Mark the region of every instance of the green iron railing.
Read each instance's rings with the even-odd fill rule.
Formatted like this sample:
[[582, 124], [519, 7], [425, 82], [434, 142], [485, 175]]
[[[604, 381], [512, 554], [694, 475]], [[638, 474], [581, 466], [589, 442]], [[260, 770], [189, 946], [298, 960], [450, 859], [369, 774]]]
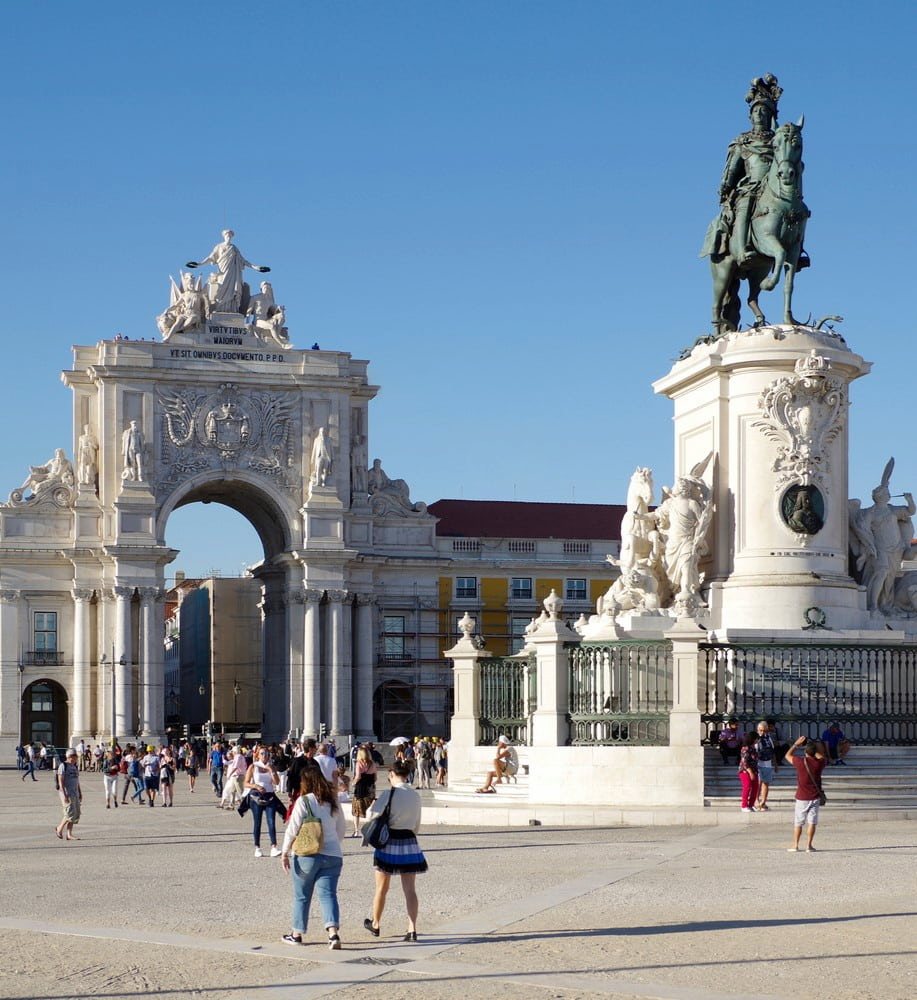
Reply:
[[499, 735], [505, 734], [514, 745], [531, 745], [531, 717], [535, 710], [537, 676], [534, 656], [523, 661], [513, 657], [483, 659], [480, 663], [480, 707], [481, 745], [490, 745], [495, 743]]
[[635, 641], [585, 642], [568, 646], [568, 676], [570, 743], [574, 745], [609, 745], [620, 744], [638, 746], [667, 745], [669, 740], [669, 714], [672, 708], [672, 660], [671, 643], [667, 641], [647, 642]]
[[846, 736], [855, 742], [883, 745], [917, 745], [917, 649], [887, 645], [853, 646], [824, 644], [751, 645], [701, 644], [699, 648], [706, 664], [706, 706], [701, 718], [708, 739], [713, 739], [727, 717], [736, 716], [744, 729], [758, 720], [774, 718], [784, 738], [804, 733], [817, 737], [831, 721], [839, 721]]

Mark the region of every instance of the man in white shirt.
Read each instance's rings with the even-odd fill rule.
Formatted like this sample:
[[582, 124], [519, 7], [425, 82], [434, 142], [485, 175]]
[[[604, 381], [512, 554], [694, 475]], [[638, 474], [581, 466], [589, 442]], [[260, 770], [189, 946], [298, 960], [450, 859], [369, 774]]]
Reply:
[[317, 752], [313, 760], [319, 765], [326, 780], [331, 784], [336, 795], [339, 787], [338, 777], [338, 768], [336, 759], [330, 753], [330, 749], [328, 743], [320, 743], [317, 748]]

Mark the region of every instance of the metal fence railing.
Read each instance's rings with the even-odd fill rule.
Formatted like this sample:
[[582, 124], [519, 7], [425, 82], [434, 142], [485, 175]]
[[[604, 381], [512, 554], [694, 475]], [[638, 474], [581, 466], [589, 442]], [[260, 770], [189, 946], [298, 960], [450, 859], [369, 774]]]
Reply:
[[672, 649], [669, 641], [623, 641], [610, 642], [584, 642], [568, 647], [568, 676], [570, 739], [571, 745], [605, 745], [622, 744], [638, 746], [668, 745], [669, 736], [669, 714], [672, 708]]
[[735, 645], [704, 643], [699, 648], [706, 667], [706, 703], [701, 719], [707, 739], [713, 738], [726, 719], [733, 715], [743, 724], [773, 717], [784, 735], [796, 735], [797, 730], [816, 737], [832, 721], [839, 721], [846, 736], [856, 742], [884, 745], [917, 745], [917, 649], [883, 645], [857, 646], [823, 644]]
[[480, 709], [481, 745], [490, 745], [495, 743], [499, 735], [505, 734], [513, 744], [530, 746], [531, 742], [531, 718], [536, 706], [536, 665], [534, 657], [523, 660], [513, 657], [487, 659], [480, 661]]

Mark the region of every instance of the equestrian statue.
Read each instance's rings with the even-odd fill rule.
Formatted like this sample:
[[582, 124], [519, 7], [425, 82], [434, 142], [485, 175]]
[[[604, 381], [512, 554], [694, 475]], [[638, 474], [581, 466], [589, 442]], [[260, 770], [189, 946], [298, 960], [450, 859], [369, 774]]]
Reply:
[[752, 128], [730, 143], [719, 193], [721, 210], [708, 229], [700, 256], [709, 256], [713, 281], [713, 325], [716, 338], [739, 328], [740, 309], [739, 288], [742, 279], [748, 282], [748, 304], [755, 318], [755, 327], [767, 322], [758, 304], [758, 291], [774, 289], [784, 271], [784, 323], [796, 324], [792, 314], [792, 296], [795, 273], [810, 264], [802, 245], [809, 211], [802, 199], [802, 132], [804, 119], [777, 128], [777, 107], [782, 90], [773, 74], [754, 79], [746, 96]]

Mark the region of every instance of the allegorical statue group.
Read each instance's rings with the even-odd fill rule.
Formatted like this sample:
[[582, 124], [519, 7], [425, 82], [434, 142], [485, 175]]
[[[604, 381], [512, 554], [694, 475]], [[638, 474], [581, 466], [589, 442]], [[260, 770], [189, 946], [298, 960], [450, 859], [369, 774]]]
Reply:
[[714, 293], [713, 324], [716, 336], [739, 329], [740, 309], [739, 290], [742, 279], [748, 284], [748, 302], [758, 326], [766, 322], [757, 300], [760, 290], [773, 290], [784, 271], [784, 323], [793, 324], [792, 297], [795, 273], [810, 263], [802, 247], [809, 211], [802, 199], [802, 140], [803, 118], [795, 124], [777, 125], [778, 104], [782, 91], [775, 76], [769, 74], [754, 79], [746, 96], [752, 128], [738, 136], [729, 146], [719, 190], [720, 210], [707, 232], [700, 256], [710, 257]]
[[189, 272], [181, 272], [178, 284], [172, 277], [169, 307], [157, 317], [157, 324], [164, 341], [168, 341], [175, 333], [195, 331], [216, 314], [241, 315], [254, 335], [264, 341], [289, 346], [288, 332], [285, 326], [285, 308], [275, 302], [272, 285], [262, 280], [259, 293], [252, 294], [243, 274], [246, 268], [262, 273], [268, 273], [271, 268], [250, 263], [232, 242], [234, 232], [228, 229], [222, 232], [222, 240], [203, 261], [189, 261], [186, 266], [191, 269], [211, 264], [215, 269], [205, 283], [202, 278], [196, 278]]

